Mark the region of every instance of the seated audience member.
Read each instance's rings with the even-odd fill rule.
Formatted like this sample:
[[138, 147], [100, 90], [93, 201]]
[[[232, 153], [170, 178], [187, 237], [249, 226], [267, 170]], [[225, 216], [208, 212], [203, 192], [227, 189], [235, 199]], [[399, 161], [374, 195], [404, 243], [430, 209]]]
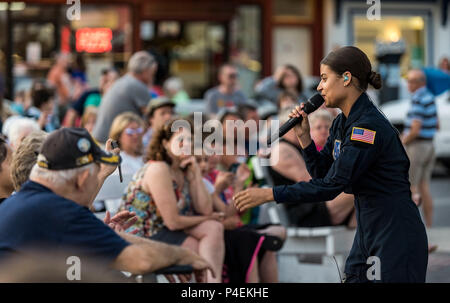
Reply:
[[[24, 184], [19, 192], [4, 201], [0, 206], [2, 217], [0, 221], [0, 259], [4, 261], [11, 257], [27, 254], [36, 250], [45, 251], [51, 254], [63, 253], [63, 259], [57, 261], [66, 263], [66, 258], [74, 255], [87, 260], [101, 260], [99, 264], [106, 270], [113, 269], [138, 274], [150, 272], [172, 265], [191, 265], [197, 270], [202, 271], [211, 267], [203, 259], [188, 250], [136, 237], [126, 233], [113, 230], [97, 218], [89, 209], [105, 178], [113, 172], [119, 161], [119, 156], [100, 149], [85, 129], [64, 128], [49, 134], [42, 147], [38, 159], [31, 172], [30, 180]], [[107, 148], [111, 150], [111, 141], [107, 140]], [[63, 252], [70, 253], [66, 257]]]
[[3, 76], [1, 72], [0, 73], [0, 102], [3, 103], [3, 99], [5, 94], [5, 81]]
[[13, 103], [11, 103], [10, 107], [13, 115], [18, 115], [22, 116], [24, 113], [31, 105], [30, 95], [28, 90], [19, 88], [15, 91]]
[[16, 116], [11, 116], [5, 123], [2, 132], [7, 136], [9, 144], [14, 151], [22, 140], [32, 132], [35, 131], [41, 130], [38, 123], [34, 120], [29, 118], [24, 118]]
[[144, 122], [140, 117], [135, 114], [130, 112], [121, 114], [115, 118], [112, 124], [109, 136], [112, 139], [118, 142], [119, 147], [121, 150], [120, 154], [122, 159], [121, 168], [123, 174], [131, 175], [138, 171], [144, 165], [143, 158], [143, 152], [142, 139], [144, 131]]
[[[225, 230], [224, 236], [226, 249], [223, 275], [224, 281], [233, 282], [243, 282], [252, 283], [263, 282], [267, 283], [272, 282], [278, 282], [278, 271], [275, 251], [280, 249], [281, 239], [266, 234], [260, 233], [243, 225], [241, 220], [233, 204], [226, 204], [221, 198], [221, 188], [230, 186], [233, 182], [234, 176], [232, 172], [220, 172], [217, 177], [216, 182], [216, 186], [208, 180], [208, 174], [215, 169], [215, 160], [208, 161], [216, 155], [208, 156], [205, 155], [196, 157], [203, 175], [203, 180], [212, 199], [214, 210], [225, 213], [225, 218], [223, 222]], [[240, 178], [242, 183], [246, 180], [249, 174], [248, 170], [243, 172]]]
[[286, 64], [278, 68], [273, 76], [263, 79], [255, 88], [256, 95], [258, 99], [269, 100], [276, 104], [279, 99], [280, 94], [283, 92], [289, 92], [295, 96], [295, 100], [306, 101], [306, 98], [303, 94], [303, 81], [300, 73], [298, 69], [294, 66], [290, 64]]
[[252, 120], [258, 122], [259, 122], [260, 118], [258, 114], [258, 104], [255, 103], [251, 101], [248, 101], [245, 103], [237, 106], [237, 111], [241, 113], [244, 118], [244, 121]]
[[[162, 127], [156, 130], [145, 156], [146, 164], [135, 174], [124, 195], [123, 208], [138, 215], [138, 221], [126, 231], [132, 232], [137, 230], [137, 235], [155, 240], [185, 247], [195, 250], [211, 264], [215, 272], [221, 272], [224, 258], [224, 249], [223, 226], [219, 221], [223, 218], [223, 214], [213, 213], [212, 202], [203, 182], [201, 172], [193, 156], [191, 156], [191, 134], [186, 128], [182, 128], [175, 132], [170, 129], [176, 120], [171, 120]], [[208, 274], [207, 282], [221, 282], [219, 275], [215, 278]]]
[[12, 149], [8, 145], [6, 141], [2, 138], [0, 138], [0, 204], [7, 198], [11, 195], [14, 190], [13, 184], [11, 176], [11, 169]]
[[57, 115], [54, 114], [54, 94], [53, 90], [49, 88], [42, 84], [38, 84], [33, 86], [31, 93], [32, 105], [25, 113], [25, 116], [33, 118], [37, 120], [39, 125], [41, 129], [47, 131], [45, 132], [50, 132], [60, 127], [59, 121]]
[[30, 133], [19, 145], [16, 149], [13, 154], [11, 165], [11, 175], [14, 189], [17, 193], [21, 189], [22, 185], [26, 183], [29, 179], [30, 174], [33, 167], [37, 161], [37, 157], [48, 134], [44, 131], [38, 130]]
[[[36, 131], [31, 133], [25, 138], [14, 152], [12, 157], [11, 168], [11, 176], [14, 189], [17, 193], [21, 188], [28, 180], [32, 169], [37, 162], [37, 157], [48, 134], [48, 133], [41, 131]], [[114, 217], [111, 218], [108, 210], [103, 221], [116, 231], [124, 231], [129, 224], [133, 224], [136, 219], [134, 213], [130, 213], [125, 211], [117, 213]]]
[[235, 107], [246, 102], [246, 97], [244, 93], [239, 89], [238, 80], [238, 72], [235, 66], [229, 63], [228, 63], [221, 66], [219, 70], [218, 75], [219, 85], [210, 89], [206, 92], [204, 96], [204, 100], [206, 105], [206, 113], [211, 115], [212, 114], [217, 114], [221, 108], [228, 108]]
[[440, 61], [439, 60], [438, 68], [444, 72], [448, 74], [450, 74], [450, 63], [449, 58], [445, 57], [442, 57]]
[[[287, 211], [291, 224], [302, 227], [313, 227], [339, 225], [346, 225], [350, 227], [355, 227], [354, 204], [354, 200], [353, 195], [342, 193], [333, 200], [319, 203], [293, 204], [286, 204]], [[302, 151], [298, 141], [293, 130], [290, 130], [284, 137], [279, 139], [278, 144], [273, 146], [270, 160], [271, 164], [269, 171], [271, 177], [274, 185], [288, 185], [303, 181], [307, 182], [311, 179], [302, 156]], [[323, 122], [321, 117], [326, 117], [325, 123], [329, 123], [329, 116], [327, 111], [327, 114], [319, 113], [316, 118], [312, 118], [314, 124], [311, 127], [311, 136], [317, 139], [318, 145], [323, 143], [323, 136], [322, 129], [316, 126]], [[294, 107], [281, 110], [280, 115], [280, 124], [284, 123], [289, 119], [289, 115]], [[329, 137], [327, 132], [326, 137]]]
[[[277, 108], [271, 109], [266, 110], [262, 112], [261, 116], [261, 120], [266, 121], [263, 127], [260, 131], [260, 144], [262, 143], [263, 147], [266, 144], [268, 135], [270, 135], [271, 129], [271, 120], [278, 120], [278, 112], [284, 108], [299, 105], [299, 100], [296, 94], [289, 91], [283, 91], [278, 95], [277, 104]], [[265, 158], [268, 155], [264, 155]]]
[[97, 107], [89, 106], [84, 111], [81, 121], [81, 127], [85, 128], [91, 134], [95, 125], [98, 113], [98, 109]]
[[177, 105], [189, 104], [190, 98], [186, 91], [184, 90], [183, 86], [183, 82], [181, 78], [175, 77], [170, 77], [164, 82], [163, 87], [164, 92], [167, 97], [172, 100]]
[[[222, 159], [228, 158], [239, 163], [247, 163], [248, 168], [252, 168], [251, 159], [257, 155], [260, 148], [259, 125], [259, 116], [252, 103], [248, 103], [242, 106], [239, 106], [237, 110], [233, 109], [222, 109], [217, 116], [218, 120], [222, 125], [224, 142], [224, 147], [229, 146], [223, 151], [223, 155]], [[247, 186], [253, 181], [254, 177], [253, 170], [245, 183]], [[233, 151], [233, 155], [228, 156], [232, 150]], [[260, 208], [254, 208], [253, 210], [255, 211]], [[220, 169], [229, 169], [223, 167]], [[261, 130], [265, 133], [265, 129]]]
[[[261, 149], [261, 146], [267, 146], [267, 140], [269, 135], [271, 135], [272, 127], [277, 129], [278, 131], [279, 126], [271, 125], [278, 121], [278, 112], [277, 107], [273, 106], [271, 107], [263, 108], [259, 111], [260, 113], [260, 120], [265, 122], [262, 124], [262, 128], [259, 131], [259, 144]], [[266, 153], [265, 154], [260, 156], [265, 157], [267, 157]]]
[[[265, 224], [263, 225], [257, 224], [259, 212], [259, 208], [250, 209], [242, 213], [238, 213], [233, 204], [232, 198], [234, 194], [252, 185], [251, 180], [249, 184], [248, 180], [249, 180], [251, 173], [247, 164], [239, 162], [244, 158], [238, 156], [235, 151], [230, 153], [226, 149], [233, 151], [227, 144], [236, 144], [233, 142], [227, 142], [225, 135], [222, 144], [222, 153], [209, 157], [209, 159], [212, 163], [209, 164], [210, 169], [205, 177], [210, 183], [214, 184], [216, 191], [224, 203], [228, 205], [229, 209], [234, 211], [231, 214], [239, 216], [242, 225], [246, 225], [250, 228], [259, 232], [278, 237], [283, 241], [286, 237], [286, 231], [284, 227], [277, 225]], [[224, 182], [218, 182], [219, 176], [227, 173], [228, 172], [232, 173], [222, 179]], [[216, 152], [215, 146], [209, 146]], [[231, 183], [225, 182], [226, 180], [230, 181], [231, 177]]]
[[258, 142], [260, 115], [259, 117], [257, 104], [253, 102], [246, 102], [246, 103], [237, 107], [237, 111], [242, 114], [245, 124], [246, 122], [245, 133], [245, 144], [246, 154], [250, 156], [256, 155], [257, 151], [259, 148], [259, 140]]
[[64, 126], [68, 127], [77, 126], [77, 128], [80, 124], [79, 118], [84, 116], [86, 109], [90, 107], [99, 107], [101, 100], [102, 96], [105, 95], [108, 90], [111, 86], [119, 77], [119, 73], [114, 69], [112, 68], [103, 70], [100, 79], [99, 88], [88, 89], [82, 93], [80, 97], [75, 101], [67, 111], [63, 123]]
[[222, 126], [223, 132], [224, 144], [233, 144], [233, 150], [234, 154], [242, 157], [246, 157], [247, 153], [245, 147], [245, 132], [243, 126], [241, 127], [236, 121], [244, 121], [244, 116], [234, 108], [224, 108], [219, 111], [217, 115], [217, 119]]
[[146, 117], [148, 125], [148, 128], [143, 138], [144, 149], [146, 149], [150, 142], [153, 134], [156, 130], [160, 128], [175, 115], [174, 106], [175, 108], [175, 103], [167, 97], [162, 96], [151, 100], [150, 101], [147, 107], [146, 113]]

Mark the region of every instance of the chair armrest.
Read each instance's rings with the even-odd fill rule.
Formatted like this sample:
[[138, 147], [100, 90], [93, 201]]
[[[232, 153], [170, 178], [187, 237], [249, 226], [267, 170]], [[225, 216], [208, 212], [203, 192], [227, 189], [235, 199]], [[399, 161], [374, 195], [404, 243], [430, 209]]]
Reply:
[[169, 275], [188, 274], [192, 274], [194, 270], [193, 270], [192, 266], [186, 265], [177, 265], [175, 266], [171, 266], [163, 268], [152, 273], [150, 273], [143, 275], [135, 276], [135, 278], [136, 282], [141, 283], [156, 283], [158, 282], [157, 277], [157, 275]]
[[174, 265], [176, 266], [171, 266], [163, 268], [154, 272], [154, 274], [158, 275], [161, 274], [165, 275], [166, 274], [189, 274], [193, 273], [194, 270], [192, 266], [188, 265]]

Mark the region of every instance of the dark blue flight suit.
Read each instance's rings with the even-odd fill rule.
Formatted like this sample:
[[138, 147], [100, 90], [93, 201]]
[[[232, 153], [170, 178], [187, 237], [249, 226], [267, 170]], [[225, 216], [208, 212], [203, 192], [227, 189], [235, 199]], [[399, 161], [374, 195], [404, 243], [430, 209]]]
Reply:
[[[330, 135], [322, 151], [318, 153], [313, 142], [302, 151], [309, 172], [313, 179], [308, 182], [302, 182], [292, 185], [275, 186], [273, 190], [275, 200], [279, 203], [306, 203], [332, 200], [342, 192], [354, 194], [357, 220], [357, 230], [352, 248], [346, 262], [345, 271], [347, 282], [369, 282], [368, 277], [375, 282], [425, 282], [426, 271], [428, 259], [428, 248], [426, 232], [417, 207], [411, 199], [410, 184], [408, 178], [408, 172], [410, 163], [396, 130], [370, 100], [364, 92], [352, 107], [348, 118], [342, 113], [336, 117], [330, 130]], [[373, 280], [372, 264], [367, 258], [377, 256], [381, 267], [381, 281]], [[372, 275], [366, 276], [370, 268]]]

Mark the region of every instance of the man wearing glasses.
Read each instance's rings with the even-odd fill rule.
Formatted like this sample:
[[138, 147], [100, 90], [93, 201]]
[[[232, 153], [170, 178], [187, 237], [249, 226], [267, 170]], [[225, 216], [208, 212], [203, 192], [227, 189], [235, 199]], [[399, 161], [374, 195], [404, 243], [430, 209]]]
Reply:
[[145, 117], [148, 125], [148, 128], [143, 137], [143, 145], [145, 150], [150, 142], [153, 134], [155, 130], [161, 127], [175, 115], [174, 109], [176, 105], [172, 100], [164, 96], [162, 96], [151, 100], [148, 104]]
[[245, 103], [246, 97], [243, 92], [239, 89], [238, 80], [238, 73], [236, 67], [231, 64], [225, 64], [219, 69], [218, 78], [220, 84], [219, 85], [208, 90], [205, 94], [204, 99], [206, 103], [206, 114], [216, 114], [221, 108], [226, 107], [236, 107], [241, 104]]

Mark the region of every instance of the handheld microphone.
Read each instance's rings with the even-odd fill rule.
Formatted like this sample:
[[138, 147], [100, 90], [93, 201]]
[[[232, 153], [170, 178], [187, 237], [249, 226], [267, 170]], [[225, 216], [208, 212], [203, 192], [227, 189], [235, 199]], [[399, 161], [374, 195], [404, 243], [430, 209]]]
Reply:
[[[273, 142], [274, 142], [284, 135], [296, 125], [302, 122], [303, 117], [302, 116], [298, 117], [295, 117], [291, 118], [285, 123], [280, 127], [278, 136], [275, 135], [271, 137], [269, 137], [268, 142], [267, 141], [269, 147]], [[306, 114], [309, 114], [313, 112], [321, 106], [324, 102], [324, 100], [322, 96], [318, 93], [309, 98], [307, 102], [303, 103], [305, 104], [303, 110]]]

